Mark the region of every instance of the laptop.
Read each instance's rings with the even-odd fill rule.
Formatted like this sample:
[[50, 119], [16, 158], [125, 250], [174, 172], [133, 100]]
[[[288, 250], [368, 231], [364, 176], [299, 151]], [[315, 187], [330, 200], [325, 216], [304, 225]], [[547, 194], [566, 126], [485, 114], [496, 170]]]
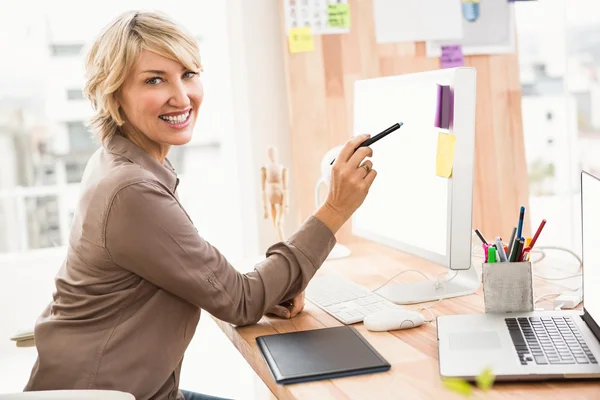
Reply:
[[455, 377], [471, 381], [487, 367], [491, 367], [497, 381], [520, 380], [537, 380], [575, 378], [579, 379], [600, 377], [600, 262], [600, 180], [584, 170], [581, 174], [583, 285], [583, 310], [538, 311], [523, 313], [458, 315], [439, 316], [437, 321], [440, 373], [442, 377]]

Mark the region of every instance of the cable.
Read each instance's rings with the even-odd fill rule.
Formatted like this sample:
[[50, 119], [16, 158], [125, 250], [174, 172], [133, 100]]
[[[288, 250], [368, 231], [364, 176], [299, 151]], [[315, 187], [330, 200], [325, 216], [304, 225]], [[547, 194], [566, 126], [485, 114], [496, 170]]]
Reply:
[[540, 296], [537, 297], [534, 301], [534, 307], [536, 303], [537, 305], [537, 302], [547, 297], [554, 296], [558, 296], [562, 294], [562, 292], [554, 292], [556, 293], [551, 293]]
[[552, 281], [557, 281], [564, 280], [576, 277], [579, 277], [583, 275], [580, 273], [579, 273], [571, 275], [562, 277], [546, 277], [538, 274], [534, 274], [534, 276], [545, 280]]
[[443, 300], [446, 298], [442, 297], [435, 301], [431, 304], [428, 306], [418, 308], [417, 311], [427, 311], [430, 313], [431, 317], [431, 319], [430, 320], [426, 320], [425, 322], [430, 323], [434, 321], [435, 319], [435, 314], [429, 309], [434, 307], [437, 305]]
[[[375, 292], [380, 289], [386, 285], [391, 281], [400, 275], [407, 272], [415, 272], [421, 275], [429, 281], [433, 282], [432, 279], [422, 272], [418, 270], [412, 269], [408, 269], [410, 270], [405, 270], [398, 273], [381, 285], [371, 292]], [[426, 311], [430, 314], [431, 318], [428, 320], [423, 321], [429, 323], [433, 322], [436, 317], [434, 313], [429, 309], [440, 303], [446, 297], [441, 297], [428, 306], [417, 308], [416, 311]], [[437, 280], [433, 283], [436, 289], [439, 289], [439, 287], [453, 280], [457, 276], [459, 271], [455, 271], [454, 275], [448, 279], [440, 283], [440, 277], [443, 275], [447, 275], [447, 272], [441, 273], [437, 275]]]
[[443, 275], [447, 275], [449, 273], [447, 272], [446, 272], [438, 274], [437, 280], [435, 286], [436, 284], [436, 289], [440, 287], [442, 285], [447, 283], [451, 281], [457, 276], [459, 271], [457, 270], [456, 270], [453, 276], [447, 280], [442, 282], [440, 282], [439, 277]]
[[583, 267], [583, 263], [581, 258], [576, 253], [569, 249], [563, 247], [551, 246], [541, 246], [538, 248], [538, 252], [541, 252], [544, 256], [536, 261], [537, 262], [541, 261], [545, 256], [545, 252], [542, 250], [554, 250], [563, 251], [568, 253], [575, 257], [579, 263], [579, 265], [577, 269], [577, 273], [561, 277], [549, 277], [542, 275], [538, 274], [534, 274], [534, 276], [548, 281], [557, 281], [564, 280], [576, 277], [580, 277], [582, 274], [581, 272]]
[[554, 250], [563, 251], [568, 253], [572, 255], [578, 260], [579, 264], [578, 270], [581, 270], [583, 267], [583, 262], [579, 255], [567, 248], [554, 246], [539, 246], [538, 249], [543, 251], [544, 250]]
[[432, 281], [429, 277], [422, 272], [418, 270], [413, 269], [409, 269], [400, 272], [389, 279], [383, 284], [371, 291], [375, 292], [380, 289], [398, 276], [404, 273], [409, 272], [414, 272], [418, 273], [424, 277], [426, 279], [430, 281]]
[[418, 309], [418, 311], [424, 310], [422, 311], [428, 311], [430, 313], [431, 317], [431, 319], [423, 321], [427, 323], [432, 323], [435, 319], [435, 314], [428, 308], [424, 308], [422, 309]]

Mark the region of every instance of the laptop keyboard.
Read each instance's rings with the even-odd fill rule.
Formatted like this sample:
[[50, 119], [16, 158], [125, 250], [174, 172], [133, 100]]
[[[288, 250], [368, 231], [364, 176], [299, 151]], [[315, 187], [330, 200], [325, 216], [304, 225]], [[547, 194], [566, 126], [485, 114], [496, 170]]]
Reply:
[[597, 360], [591, 352], [585, 341], [571, 317], [526, 317], [521, 318], [504, 318], [514, 345], [522, 365], [535, 364], [539, 365], [560, 364], [597, 364]]

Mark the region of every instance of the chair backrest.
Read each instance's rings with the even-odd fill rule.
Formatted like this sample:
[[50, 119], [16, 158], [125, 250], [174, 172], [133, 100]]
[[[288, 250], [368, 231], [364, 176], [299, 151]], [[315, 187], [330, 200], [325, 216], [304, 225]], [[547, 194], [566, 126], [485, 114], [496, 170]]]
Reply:
[[0, 394], [0, 400], [81, 400], [135, 400], [134, 396], [128, 393], [118, 391], [104, 390], [55, 390], [51, 391], [38, 391]]

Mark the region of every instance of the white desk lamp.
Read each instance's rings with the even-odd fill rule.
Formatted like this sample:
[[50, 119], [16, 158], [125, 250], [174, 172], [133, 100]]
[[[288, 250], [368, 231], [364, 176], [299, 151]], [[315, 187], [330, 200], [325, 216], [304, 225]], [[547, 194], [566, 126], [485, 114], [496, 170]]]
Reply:
[[[323, 183], [324, 185], [329, 186], [331, 175], [331, 171], [332, 165], [330, 165], [331, 161], [338, 156], [343, 146], [342, 144], [329, 150], [324, 156], [321, 162], [321, 178], [317, 181], [315, 189], [315, 207], [317, 208], [321, 205], [320, 196], [320, 189]], [[351, 253], [348, 248], [338, 243], [337, 242], [327, 258], [329, 260], [338, 259], [348, 257]]]

